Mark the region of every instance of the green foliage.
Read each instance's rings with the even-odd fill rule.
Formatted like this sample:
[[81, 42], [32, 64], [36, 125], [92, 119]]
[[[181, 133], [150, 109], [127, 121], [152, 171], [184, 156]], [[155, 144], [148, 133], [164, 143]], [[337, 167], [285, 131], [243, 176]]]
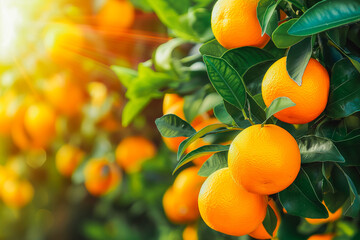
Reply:
[[155, 120], [156, 125], [158, 130], [163, 137], [182, 137], [180, 136], [188, 137], [196, 133], [195, 129], [188, 123], [177, 116], [173, 114], [167, 114]]
[[277, 218], [275, 213], [273, 209], [268, 205], [267, 208], [265, 219], [263, 221], [263, 223], [262, 223], [265, 229], [269, 234], [271, 236], [272, 236], [277, 224]]
[[[272, 123], [284, 128], [297, 140], [301, 154], [302, 166], [299, 174], [296, 179], [288, 188], [277, 194], [271, 196], [287, 210], [288, 214], [284, 215], [278, 234], [279, 240], [298, 239], [304, 240], [314, 233], [335, 232], [344, 239], [353, 239], [359, 230], [350, 231], [340, 230], [340, 225], [351, 226], [349, 219], [313, 228], [307, 227], [302, 218], [326, 218], [328, 214], [324, 203], [332, 213], [342, 207], [344, 216], [350, 216], [357, 225], [360, 208], [359, 194], [360, 188], [360, 147], [360, 80], [360, 46], [359, 42], [360, 24], [360, 2], [356, 0], [284, 0], [280, 1], [260, 0], [257, 9], [257, 16], [263, 33], [271, 36], [270, 42], [262, 49], [251, 47], [243, 47], [235, 49], [224, 49], [211, 34], [210, 17], [211, 7], [214, 1], [175, 1], [155, 0], [148, 3], [173, 35], [178, 37], [159, 47], [147, 68], [148, 75], [141, 80], [148, 83], [141, 87], [134, 87], [127, 83], [140, 81], [140, 74], [113, 67], [128, 90], [127, 96], [134, 102], [136, 97], [161, 98], [164, 93], [173, 92], [181, 94], [185, 98], [184, 111], [187, 122], [160, 118], [156, 122], [161, 133], [169, 137], [183, 136], [188, 137], [179, 146], [174, 172], [180, 169], [187, 163], [200, 156], [212, 155], [200, 168], [199, 175], [208, 176], [217, 170], [227, 166], [227, 155], [228, 145], [220, 145], [215, 141], [185, 154], [187, 147], [199, 138], [232, 140], [238, 132], [254, 124]], [[284, 109], [295, 105], [289, 98], [281, 97], [277, 99], [266, 109], [261, 93], [261, 86], [264, 75], [273, 63], [287, 55], [286, 68], [290, 77], [301, 87], [303, 73], [311, 57], [317, 60], [326, 68], [330, 76], [329, 101], [323, 113], [312, 122], [301, 125], [288, 124], [277, 120], [274, 114]], [[212, 107], [214, 115], [221, 123], [208, 126], [197, 132], [188, 124], [200, 114], [207, 114]], [[264, 224], [267, 231], [272, 232], [276, 225], [273, 212], [268, 211]], [[284, 11], [288, 16], [285, 22], [279, 21], [280, 10]], [[193, 46], [191, 51], [179, 53], [179, 48]], [[207, 228], [200, 230], [205, 232], [212, 231]], [[217, 236], [214, 231], [211, 236]]]

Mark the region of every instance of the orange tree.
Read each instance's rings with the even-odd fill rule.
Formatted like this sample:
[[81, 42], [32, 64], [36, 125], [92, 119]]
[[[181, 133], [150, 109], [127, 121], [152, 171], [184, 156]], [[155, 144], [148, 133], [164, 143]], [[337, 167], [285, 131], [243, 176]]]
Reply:
[[[226, 236], [216, 232], [237, 236], [248, 234], [256, 238], [301, 239], [316, 239], [323, 236], [327, 239], [359, 239], [360, 187], [359, 159], [360, 153], [360, 43], [359, 39], [360, 19], [360, 2], [356, 0], [252, 0], [246, 1], [240, 0], [198, 1], [154, 0], [149, 2], [135, 1], [153, 10], [175, 38], [160, 46], [153, 54], [153, 58], [139, 65], [137, 71], [117, 66], [112, 67], [127, 89], [126, 96], [129, 100], [124, 109], [122, 117], [123, 125], [127, 125], [154, 99], [160, 99], [167, 93], [176, 93], [184, 98], [183, 115], [166, 114], [156, 120], [157, 127], [163, 138], [185, 138], [178, 146], [177, 159], [173, 173], [184, 169], [199, 157], [210, 156], [197, 173], [207, 178], [199, 193], [199, 209], [203, 220], [194, 225], [199, 229], [196, 237], [203, 239], [222, 239]], [[196, 117], [205, 113], [216, 117], [219, 122], [197, 129], [190, 124]], [[266, 195], [273, 205], [265, 208], [266, 202], [257, 204], [236, 195], [250, 196], [257, 198]], [[188, 147], [199, 138], [205, 140], [203, 145], [190, 151]], [[258, 216], [247, 216], [249, 210]], [[224, 142], [232, 144], [226, 145], [218, 144]], [[244, 236], [238, 239], [251, 239]], [[231, 194], [230, 189], [238, 194]], [[281, 220], [280, 226], [276, 223]]]

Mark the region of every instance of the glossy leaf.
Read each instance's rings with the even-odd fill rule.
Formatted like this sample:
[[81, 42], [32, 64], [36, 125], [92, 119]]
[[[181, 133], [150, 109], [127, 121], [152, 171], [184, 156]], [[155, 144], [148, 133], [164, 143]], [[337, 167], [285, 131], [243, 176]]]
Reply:
[[310, 59], [312, 52], [312, 38], [307, 38], [290, 47], [286, 60], [286, 68], [289, 75], [300, 87], [302, 83], [302, 78], [307, 65]]
[[241, 76], [251, 67], [259, 63], [270, 60], [274, 60], [274, 57], [269, 53], [268, 52], [258, 48], [252, 47], [242, 47], [240, 48], [232, 49], [225, 52], [222, 56], [222, 58], [226, 60]]
[[347, 24], [359, 21], [360, 19], [360, 1], [354, 0], [329, 0], [325, 1], [321, 1], [316, 4], [306, 11], [298, 20], [289, 30], [289, 34], [299, 36], [306, 36], [314, 34], [333, 28]]
[[290, 98], [286, 97], [278, 97], [272, 101], [270, 105], [266, 110], [266, 118], [265, 122], [272, 116], [278, 112], [282, 110], [296, 105]]
[[280, 0], [275, 1], [271, 0], [260, 0], [257, 7], [257, 17], [259, 21], [260, 25], [262, 29], [262, 36], [266, 33], [271, 36], [271, 34], [273, 31], [277, 26], [278, 21], [276, 9], [277, 5], [282, 1]]
[[298, 140], [298, 143], [301, 155], [301, 159], [302, 163], [323, 162], [329, 161], [332, 162], [345, 162], [345, 160], [334, 144], [331, 140], [326, 138], [309, 135], [303, 137]]
[[243, 128], [245, 128], [251, 126], [251, 123], [247, 120], [244, 119], [244, 116], [242, 112], [237, 109], [237, 108], [230, 104], [225, 101], [224, 100], [224, 105], [226, 110], [230, 115], [233, 119], [238, 127]]
[[306, 37], [298, 36], [294, 36], [289, 34], [288, 31], [291, 26], [298, 20], [296, 19], [291, 19], [288, 21], [283, 23], [276, 28], [272, 34], [272, 40], [277, 48], [288, 48], [304, 39]]
[[265, 229], [270, 236], [272, 236], [275, 230], [277, 223], [277, 219], [276, 215], [274, 211], [269, 204], [267, 207], [266, 215], [265, 218], [262, 223]]
[[173, 172], [173, 174], [182, 166], [194, 159], [211, 154], [219, 152], [228, 151], [229, 147], [229, 145], [217, 145], [213, 144], [215, 145], [208, 145], [202, 146], [192, 151], [187, 154], [182, 158], [180, 160], [175, 168]]
[[246, 98], [246, 94], [245, 87], [243, 81], [241, 77], [231, 65], [223, 59], [209, 56], [204, 56], [204, 61], [207, 67], [209, 78], [212, 84], [218, 93], [227, 101], [238, 108], [243, 109], [245, 105]]
[[300, 172], [295, 180], [288, 188], [284, 190], [279, 193], [279, 198], [282, 205], [286, 210], [289, 214], [298, 216], [302, 217], [315, 218], [328, 218], [328, 213], [326, 209], [322, 204], [318, 198], [315, 192], [314, 187], [311, 182], [308, 176], [304, 170], [300, 168]]
[[227, 167], [228, 165], [227, 159], [228, 151], [223, 151], [214, 154], [203, 164], [199, 170], [198, 175], [205, 177], [207, 177], [211, 175], [214, 172], [220, 169]]
[[220, 57], [224, 54], [223, 53], [227, 51], [227, 49], [222, 46], [216, 39], [214, 39], [205, 43], [201, 46], [199, 50], [202, 55], [206, 55], [211, 56]]
[[326, 115], [333, 118], [339, 118], [346, 117], [356, 112], [360, 111], [360, 74], [352, 65], [349, 60], [344, 59], [337, 62], [334, 66], [332, 70], [330, 90], [329, 98], [328, 103], [326, 110]]
[[264, 61], [250, 67], [243, 75], [243, 79], [247, 89], [247, 91], [254, 95], [261, 93], [261, 85], [265, 74], [269, 68], [275, 61], [273, 60], [267, 60], [269, 61]]
[[196, 133], [196, 130], [187, 122], [183, 120], [177, 116], [173, 114], [167, 114], [155, 120], [156, 127], [157, 125], [158, 130], [163, 137], [171, 138], [174, 137], [188, 137]]
[[181, 143], [179, 146], [179, 148], [177, 154], [177, 158], [180, 159], [185, 151], [189, 145], [199, 138], [212, 131], [220, 128], [227, 127], [227, 125], [223, 124], [212, 124], [205, 127], [199, 131], [195, 133], [188, 138], [181, 142]]
[[225, 124], [232, 124], [233, 120], [232, 118], [226, 110], [224, 103], [222, 103], [218, 105], [214, 108], [214, 114], [217, 119], [221, 122]]

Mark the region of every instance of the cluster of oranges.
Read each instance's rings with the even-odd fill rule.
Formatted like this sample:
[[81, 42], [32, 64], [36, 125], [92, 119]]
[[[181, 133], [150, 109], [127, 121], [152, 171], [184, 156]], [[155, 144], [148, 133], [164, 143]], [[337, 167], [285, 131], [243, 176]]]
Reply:
[[[88, 25], [93, 25], [92, 29], [78, 23], [79, 18], [71, 19], [61, 10], [42, 22], [40, 33], [42, 40], [39, 44], [39, 55], [33, 54], [36, 62], [42, 69], [34, 68], [30, 70], [25, 67], [19, 65], [19, 70], [23, 76], [23, 82], [11, 85], [0, 97], [0, 135], [7, 140], [15, 157], [25, 155], [29, 152], [46, 150], [49, 155], [59, 144], [63, 144], [57, 151], [55, 159], [56, 168], [62, 175], [70, 177], [79, 166], [85, 162], [88, 147], [84, 150], [80, 149], [78, 136], [87, 118], [96, 117], [94, 125], [108, 132], [121, 130], [118, 117], [114, 112], [120, 112], [122, 105], [121, 97], [115, 92], [110, 93], [104, 77], [110, 70], [96, 59], [87, 57], [90, 49], [104, 43], [99, 34], [94, 34], [95, 30], [99, 33], [109, 31], [115, 32], [124, 31], [134, 23], [135, 9], [128, 0], [110, 0], [105, 2], [98, 12], [83, 12], [82, 18]], [[141, 162], [155, 155], [156, 149], [153, 143], [142, 137], [128, 137], [121, 142], [116, 152], [118, 165], [104, 158], [88, 160], [84, 169], [85, 185], [91, 194], [102, 195], [117, 186], [121, 179], [121, 173], [117, 165], [121, 166], [125, 171], [135, 171], [140, 168]], [[25, 171], [14, 170], [7, 167], [12, 160], [8, 159], [5, 166], [0, 166], [0, 194], [4, 202], [9, 206], [19, 208], [30, 202], [34, 194], [34, 189], [31, 183], [25, 179]], [[134, 148], [139, 142], [144, 145], [144, 152], [139, 154]], [[78, 8], [80, 12], [90, 9], [91, 1], [84, 1], [84, 9]], [[105, 107], [111, 101], [110, 110], [103, 111]], [[77, 144], [70, 143], [74, 137]], [[122, 18], [118, 17], [118, 13], [123, 13]], [[116, 90], [120, 92], [120, 85]], [[95, 68], [95, 73], [91, 72]]]
[[[118, 145], [115, 152], [116, 158], [116, 163], [110, 161], [106, 157], [98, 158], [92, 158], [86, 162], [83, 173], [84, 172], [85, 186], [92, 195], [98, 196], [106, 194], [115, 189], [121, 182], [122, 178], [122, 174], [120, 170], [120, 166], [126, 173], [132, 173], [140, 171], [142, 163], [156, 155], [156, 147], [151, 141], [141, 136], [131, 136], [123, 139]], [[59, 172], [65, 176], [70, 177], [79, 166], [85, 157], [84, 151], [74, 146], [68, 144], [62, 146], [58, 151], [56, 155], [56, 165]], [[137, 149], [141, 146], [141, 150]]]
[[[230, 235], [239, 236], [248, 234], [256, 239], [268, 239], [276, 236], [281, 218], [275, 202], [269, 195], [275, 194], [285, 189], [292, 184], [300, 170], [301, 162], [300, 150], [294, 137], [279, 126], [271, 124], [251, 126], [239, 133], [231, 143], [228, 155], [228, 167], [218, 170], [209, 176], [203, 184], [198, 195], [198, 208], [202, 218], [208, 226], [220, 232]], [[262, 96], [267, 107], [278, 97], [289, 97], [296, 105], [275, 113], [275, 117], [284, 122], [292, 124], [305, 124], [317, 118], [324, 110], [326, 106], [329, 92], [329, 76], [326, 69], [316, 60], [311, 58], [305, 70], [300, 86], [291, 79], [286, 69], [286, 57], [282, 57], [269, 67], [262, 81]], [[265, 34], [261, 35], [261, 29], [256, 12], [259, 0], [218, 0], [214, 6], [211, 19], [212, 29], [216, 39], [222, 46], [229, 49], [247, 46], [264, 47], [271, 38]], [[173, 95], [164, 97], [164, 114], [173, 113], [184, 119], [183, 109], [183, 99]], [[175, 185], [165, 194], [163, 202], [166, 215], [175, 222], [182, 222], [170, 214], [176, 204], [171, 196], [176, 194]], [[274, 232], [270, 234], [265, 230], [263, 223], [268, 205], [273, 209], [277, 218], [277, 225]], [[340, 217], [341, 209], [334, 213], [329, 212], [328, 219], [307, 219], [308, 223], [316, 224], [333, 221]], [[176, 138], [163, 140], [174, 152], [184, 138]], [[212, 123], [204, 121], [203, 116], [199, 116], [191, 123], [197, 131], [199, 122], [204, 123], [202, 127]], [[190, 167], [182, 172], [196, 171], [196, 167]], [[196, 195], [199, 188], [193, 188], [194, 192], [185, 197]], [[195, 164], [199, 167], [208, 157]], [[197, 177], [196, 183], [203, 182], [203, 178]], [[174, 184], [179, 182], [182, 175], [180, 173]], [[310, 239], [321, 239], [313, 235]], [[207, 143], [199, 143], [195, 148]], [[184, 201], [180, 201], [176, 206], [180, 206]], [[184, 183], [183, 187], [188, 188]], [[183, 200], [185, 195], [181, 195]], [[186, 209], [191, 209], [189, 205]]]

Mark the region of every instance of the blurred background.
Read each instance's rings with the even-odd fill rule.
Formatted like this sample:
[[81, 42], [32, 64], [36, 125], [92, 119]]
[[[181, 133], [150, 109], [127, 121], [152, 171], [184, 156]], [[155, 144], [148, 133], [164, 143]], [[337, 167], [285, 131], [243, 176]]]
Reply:
[[[124, 103], [124, 88], [109, 66], [114, 65], [135, 69], [140, 62], [150, 59], [154, 48], [169, 40], [165, 27], [142, 1], [105, 0], [0, 0], [0, 198], [0, 239], [60, 239], [180, 239], [184, 226], [176, 227], [167, 220], [162, 208], [162, 196], [173, 180], [171, 173], [176, 159], [161, 143], [161, 139], [155, 129], [154, 119], [162, 115], [160, 102], [156, 101], [136, 119], [130, 127], [123, 128], [121, 124], [121, 114]], [[149, 161], [139, 166], [131, 163], [131, 157], [126, 151], [139, 151], [139, 145], [143, 143], [140, 147]], [[122, 158], [128, 159], [129, 163], [115, 160], [118, 154], [125, 154]], [[123, 150], [115, 150], [121, 141]]]

